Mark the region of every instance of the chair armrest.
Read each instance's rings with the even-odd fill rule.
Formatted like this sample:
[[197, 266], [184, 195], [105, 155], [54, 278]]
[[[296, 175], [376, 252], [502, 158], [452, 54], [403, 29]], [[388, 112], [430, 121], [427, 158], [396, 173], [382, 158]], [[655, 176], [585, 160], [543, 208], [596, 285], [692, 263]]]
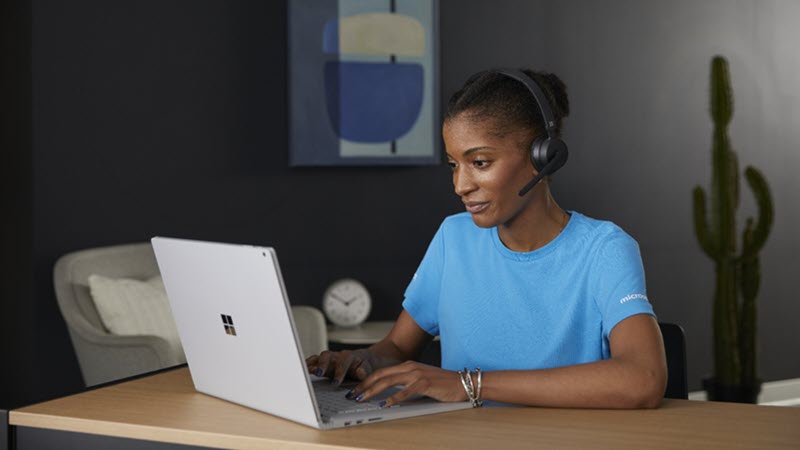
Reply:
[[172, 366], [185, 362], [175, 354], [169, 343], [161, 337], [148, 335], [136, 335], [130, 336], [114, 335], [98, 330], [80, 316], [71, 316], [67, 324], [74, 346], [85, 384], [90, 386]]

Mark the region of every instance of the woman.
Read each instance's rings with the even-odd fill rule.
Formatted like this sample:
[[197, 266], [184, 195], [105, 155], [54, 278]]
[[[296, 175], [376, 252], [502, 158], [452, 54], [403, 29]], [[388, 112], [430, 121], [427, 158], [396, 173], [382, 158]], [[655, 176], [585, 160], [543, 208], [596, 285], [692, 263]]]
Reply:
[[[382, 403], [388, 407], [418, 393], [443, 401], [489, 401], [541, 406], [603, 408], [653, 408], [659, 406], [666, 384], [666, 365], [661, 335], [652, 308], [646, 297], [641, 259], [637, 243], [616, 225], [563, 210], [551, 195], [548, 176], [522, 196], [520, 191], [538, 172], [531, 160], [531, 143], [546, 135], [540, 107], [524, 83], [535, 83], [545, 94], [553, 116], [555, 131], [560, 133], [562, 119], [569, 113], [564, 83], [552, 74], [524, 71], [530, 82], [522, 82], [506, 74], [490, 71], [475, 74], [451, 97], [443, 127], [443, 136], [456, 194], [462, 199], [467, 211], [444, 219], [405, 293], [404, 308], [389, 336], [365, 350], [329, 352], [307, 358], [308, 371], [340, 383], [346, 376], [362, 381], [346, 395], [355, 401], [366, 401], [393, 385], [405, 387]], [[430, 366], [413, 360], [435, 335], [441, 336], [442, 368]]]

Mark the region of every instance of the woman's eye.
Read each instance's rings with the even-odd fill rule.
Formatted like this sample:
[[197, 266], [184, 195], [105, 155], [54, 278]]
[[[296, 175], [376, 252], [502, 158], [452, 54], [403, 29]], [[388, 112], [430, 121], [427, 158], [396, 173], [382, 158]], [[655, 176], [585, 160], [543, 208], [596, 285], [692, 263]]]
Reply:
[[489, 165], [489, 161], [487, 160], [476, 160], [472, 162], [476, 167], [481, 168], [487, 167]]
[[451, 169], [455, 169], [456, 165], [456, 163], [452, 161], [448, 161], [448, 163], [447, 163], [450, 167]]

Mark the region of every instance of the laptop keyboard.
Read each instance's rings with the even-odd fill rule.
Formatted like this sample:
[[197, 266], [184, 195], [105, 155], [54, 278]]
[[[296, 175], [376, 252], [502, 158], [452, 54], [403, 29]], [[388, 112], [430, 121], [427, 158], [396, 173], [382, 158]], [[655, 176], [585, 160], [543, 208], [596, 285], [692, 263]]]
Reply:
[[345, 398], [345, 394], [356, 385], [355, 384], [344, 386], [332, 386], [328, 380], [313, 383], [316, 399], [322, 415], [327, 416], [331, 416], [337, 414], [341, 414], [367, 411], [380, 409], [379, 402], [391, 396], [396, 390], [392, 389], [388, 390], [369, 400], [364, 402], [357, 402], [353, 400]]

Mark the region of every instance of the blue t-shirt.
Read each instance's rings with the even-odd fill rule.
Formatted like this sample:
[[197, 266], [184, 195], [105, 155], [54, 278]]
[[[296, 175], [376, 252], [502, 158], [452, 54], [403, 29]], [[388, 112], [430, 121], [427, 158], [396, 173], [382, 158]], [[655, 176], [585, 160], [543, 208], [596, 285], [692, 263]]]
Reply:
[[514, 252], [501, 243], [497, 228], [481, 228], [475, 225], [467, 212], [450, 216], [441, 224], [405, 293], [404, 308], [428, 334], [441, 336], [442, 367], [448, 370], [479, 367], [483, 370], [543, 369], [595, 361], [610, 358], [608, 334], [619, 321], [636, 314], [655, 314], [646, 296], [644, 271], [638, 246], [635, 240], [611, 222], [595, 220], [573, 211], [570, 220], [560, 234], [545, 246], [530, 252]]

